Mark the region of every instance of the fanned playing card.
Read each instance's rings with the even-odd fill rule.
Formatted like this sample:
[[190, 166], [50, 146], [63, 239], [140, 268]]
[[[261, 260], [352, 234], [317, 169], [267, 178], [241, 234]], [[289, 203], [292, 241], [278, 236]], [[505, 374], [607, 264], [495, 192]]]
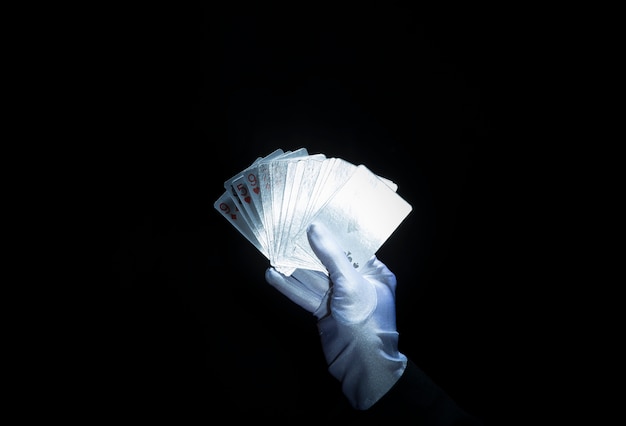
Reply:
[[307, 226], [314, 221], [323, 223], [331, 230], [355, 269], [359, 270], [377, 251], [410, 213], [413, 208], [397, 192], [398, 187], [393, 181], [376, 175], [364, 165], [356, 165], [339, 158], [328, 158], [322, 154], [310, 155], [304, 147], [294, 151], [285, 151], [278, 149], [264, 157], [258, 157], [249, 167], [224, 182], [225, 193], [215, 201], [214, 207], [251, 243], [269, 260], [271, 265], [284, 274], [289, 275], [296, 269], [308, 269], [327, 272], [310, 247], [306, 235]]

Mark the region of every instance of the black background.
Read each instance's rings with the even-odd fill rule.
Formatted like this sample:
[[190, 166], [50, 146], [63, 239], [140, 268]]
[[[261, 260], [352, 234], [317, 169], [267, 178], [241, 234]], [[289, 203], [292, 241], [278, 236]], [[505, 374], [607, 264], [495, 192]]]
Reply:
[[313, 318], [264, 282], [267, 260], [212, 207], [224, 190], [222, 183], [256, 159], [277, 149], [294, 150], [300, 148], [361, 164], [399, 184], [397, 192], [415, 208], [377, 254], [398, 278], [397, 315], [401, 351], [411, 358], [466, 410], [487, 421], [519, 409], [515, 387], [524, 374], [526, 351], [523, 325], [515, 313], [532, 285], [528, 279], [544, 260], [537, 236], [536, 207], [542, 205], [545, 191], [535, 191], [547, 160], [541, 154], [544, 135], [537, 131], [549, 110], [550, 97], [543, 92], [550, 77], [547, 48], [536, 40], [542, 24], [513, 10], [411, 6], [390, 1], [376, 6], [342, 6], [320, 3], [242, 7], [208, 6], [198, 10], [171, 7], [119, 10], [103, 36], [102, 87], [113, 106], [106, 112], [104, 133], [109, 135], [102, 154], [107, 160], [108, 221], [114, 225], [111, 265], [114, 274], [105, 343], [105, 398], [107, 410], [130, 409], [137, 417], [196, 416], [207, 420], [220, 415], [280, 415], [321, 420], [349, 411], [337, 382], [327, 373]]

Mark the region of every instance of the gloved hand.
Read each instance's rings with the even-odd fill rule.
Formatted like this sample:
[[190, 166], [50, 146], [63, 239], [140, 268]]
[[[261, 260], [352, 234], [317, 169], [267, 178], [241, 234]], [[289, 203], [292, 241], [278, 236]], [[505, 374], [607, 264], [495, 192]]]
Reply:
[[322, 347], [331, 375], [341, 382], [343, 392], [353, 407], [365, 411], [386, 394], [402, 375], [407, 365], [407, 359], [398, 349], [398, 333], [396, 327], [395, 300], [396, 279], [394, 274], [373, 255], [360, 272], [353, 268], [345, 253], [325, 226], [321, 224], [312, 224], [307, 231], [310, 246], [328, 271], [328, 276], [321, 272], [299, 269], [288, 277], [269, 267], [265, 275], [266, 281], [294, 302], [317, 317]]

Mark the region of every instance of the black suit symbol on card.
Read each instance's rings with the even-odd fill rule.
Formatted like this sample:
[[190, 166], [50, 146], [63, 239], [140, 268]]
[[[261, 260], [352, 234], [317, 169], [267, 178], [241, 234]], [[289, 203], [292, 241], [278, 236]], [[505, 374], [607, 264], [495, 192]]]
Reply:
[[359, 264], [357, 262], [353, 262], [352, 253], [349, 251], [345, 253], [348, 259], [352, 264], [352, 266], [356, 269], [360, 268], [359, 267]]

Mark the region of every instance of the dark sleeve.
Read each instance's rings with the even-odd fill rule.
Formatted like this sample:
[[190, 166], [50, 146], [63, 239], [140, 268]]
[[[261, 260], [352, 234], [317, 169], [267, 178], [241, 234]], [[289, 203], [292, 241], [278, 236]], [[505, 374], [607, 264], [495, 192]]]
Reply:
[[389, 392], [368, 410], [362, 412], [358, 415], [364, 418], [392, 418], [397, 417], [403, 423], [417, 425], [439, 426], [444, 425], [448, 426], [457, 425], [478, 426], [484, 424], [479, 420], [462, 409], [414, 363], [410, 359], [403, 375]]

